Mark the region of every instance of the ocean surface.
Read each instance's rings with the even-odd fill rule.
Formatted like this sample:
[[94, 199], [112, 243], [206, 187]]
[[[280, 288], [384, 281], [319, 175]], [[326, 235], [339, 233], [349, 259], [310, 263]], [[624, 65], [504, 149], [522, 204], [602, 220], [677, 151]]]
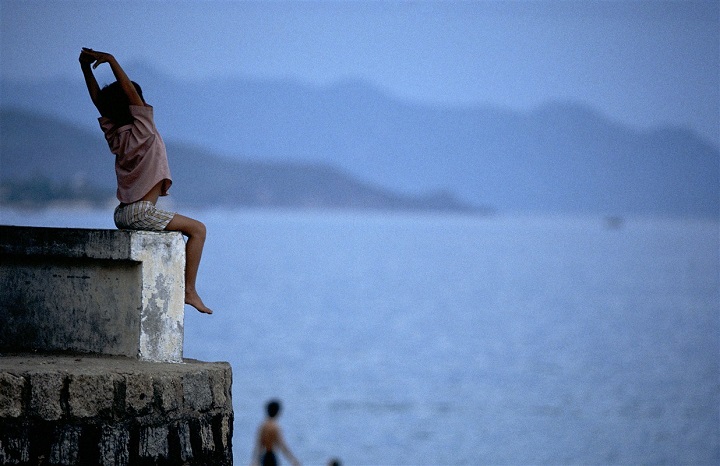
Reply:
[[[602, 217], [421, 215], [375, 213], [207, 210], [186, 212], [207, 224], [209, 233], [197, 288], [215, 314], [208, 317], [186, 308], [184, 356], [209, 361], [229, 361], [233, 366], [234, 450], [236, 464], [249, 464], [256, 430], [268, 399], [279, 398], [284, 405], [280, 420], [288, 446], [304, 464], [325, 464], [334, 456], [347, 465], [604, 464], [720, 464], [720, 232], [718, 221], [640, 218], [609, 224]], [[113, 228], [111, 212], [66, 210], [28, 211], [0, 209], [1, 224], [101, 228]]]

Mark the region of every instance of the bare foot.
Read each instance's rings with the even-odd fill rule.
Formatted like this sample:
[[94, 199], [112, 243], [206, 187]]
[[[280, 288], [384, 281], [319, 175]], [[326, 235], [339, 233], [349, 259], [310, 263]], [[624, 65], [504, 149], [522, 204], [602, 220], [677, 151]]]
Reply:
[[205, 305], [199, 296], [196, 291], [186, 291], [185, 296], [185, 303], [190, 305], [196, 308], [199, 312], [212, 315], [213, 311]]

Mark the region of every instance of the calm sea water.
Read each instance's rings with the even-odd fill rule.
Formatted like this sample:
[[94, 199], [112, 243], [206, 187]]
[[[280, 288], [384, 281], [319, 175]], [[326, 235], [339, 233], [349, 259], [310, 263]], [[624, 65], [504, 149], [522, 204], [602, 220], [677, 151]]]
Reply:
[[[217, 311], [211, 318], [187, 309], [185, 324], [185, 357], [229, 361], [233, 366], [234, 452], [237, 464], [249, 464], [257, 424], [262, 421], [264, 402], [275, 396], [285, 403], [280, 420], [289, 446], [305, 464], [322, 464], [337, 456], [347, 465], [540, 464], [720, 464], [720, 243], [718, 222], [630, 218], [613, 230], [597, 217], [484, 217], [216, 210], [187, 213], [206, 222], [209, 233], [198, 286], [207, 304]], [[45, 211], [33, 213], [2, 210], [0, 224], [113, 228], [110, 212]]]

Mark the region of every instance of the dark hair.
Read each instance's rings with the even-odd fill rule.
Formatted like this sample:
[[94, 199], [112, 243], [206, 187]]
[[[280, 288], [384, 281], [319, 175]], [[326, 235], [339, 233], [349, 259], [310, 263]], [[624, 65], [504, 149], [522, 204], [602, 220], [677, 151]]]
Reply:
[[[131, 123], [133, 119], [130, 113], [129, 108], [130, 102], [128, 97], [122, 88], [119, 82], [116, 81], [111, 84], [107, 85], [100, 90], [99, 99], [99, 108], [101, 115], [113, 121], [116, 125], [120, 126]], [[140, 85], [132, 81], [132, 83], [143, 101], [144, 102]]]
[[266, 408], [268, 416], [272, 418], [276, 417], [279, 412], [280, 412], [281, 406], [281, 405], [279, 400], [272, 400], [267, 403]]

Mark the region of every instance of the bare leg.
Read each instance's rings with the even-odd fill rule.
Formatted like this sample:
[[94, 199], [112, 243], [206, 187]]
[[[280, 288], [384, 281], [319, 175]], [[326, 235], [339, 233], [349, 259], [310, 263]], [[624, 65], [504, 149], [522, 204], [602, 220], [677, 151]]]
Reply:
[[186, 245], [185, 295], [185, 303], [194, 307], [199, 311], [203, 313], [212, 314], [212, 310], [205, 306], [202, 300], [199, 296], [196, 290], [196, 280], [206, 235], [206, 229], [204, 224], [191, 218], [176, 214], [167, 226], [165, 230], [174, 231], [179, 231], [188, 237]]

